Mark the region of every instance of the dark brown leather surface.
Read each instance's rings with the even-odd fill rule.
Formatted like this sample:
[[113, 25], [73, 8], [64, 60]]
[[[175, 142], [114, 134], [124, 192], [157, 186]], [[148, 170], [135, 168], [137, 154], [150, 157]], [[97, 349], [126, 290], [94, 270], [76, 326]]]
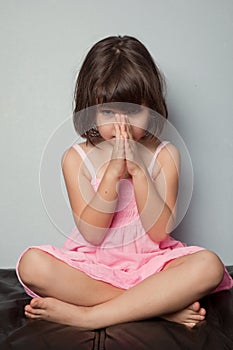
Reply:
[[[67, 349], [73, 350], [78, 349], [84, 350], [88, 349], [95, 350], [99, 349], [104, 350], [122, 350], [120, 349], [137, 350], [151, 349], [156, 350], [233, 350], [233, 291], [225, 291], [210, 295], [204, 298], [201, 303], [207, 310], [207, 320], [201, 323], [193, 329], [188, 329], [182, 325], [156, 318], [141, 321], [122, 324], [95, 331], [84, 330], [74, 327], [60, 325], [43, 321], [37, 321], [27, 320], [24, 316], [23, 311], [24, 305], [28, 303], [30, 299], [25, 293], [18, 281], [14, 270], [0, 269], [0, 350], [24, 350], [31, 349], [36, 350], [53, 349], [62, 350]], [[233, 267], [228, 267], [229, 270], [233, 276]]]

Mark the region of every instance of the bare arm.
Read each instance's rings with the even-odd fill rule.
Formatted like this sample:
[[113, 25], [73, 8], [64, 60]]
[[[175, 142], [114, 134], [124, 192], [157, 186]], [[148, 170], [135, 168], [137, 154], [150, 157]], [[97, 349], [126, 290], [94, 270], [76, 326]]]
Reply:
[[133, 179], [135, 195], [138, 209], [142, 223], [146, 231], [149, 235], [151, 239], [157, 242], [164, 240], [174, 227], [176, 216], [176, 204], [178, 189], [179, 165], [179, 154], [177, 150], [173, 145], [169, 144], [163, 148], [157, 158], [157, 165], [159, 162], [159, 169], [157, 169], [154, 180], [151, 178], [145, 169], [134, 173]]
[[135, 196], [138, 210], [142, 224], [145, 230], [149, 235], [151, 239], [157, 242], [165, 239], [170, 232], [171, 232], [175, 222], [176, 212], [176, 203], [178, 190], [179, 168], [179, 154], [176, 148], [171, 144], [166, 145], [160, 152], [157, 158], [156, 164], [157, 168], [153, 172], [153, 180], [151, 178], [140, 154], [137, 142], [133, 138], [131, 126], [126, 116], [121, 125], [122, 135], [124, 136], [125, 142], [126, 165], [128, 171], [131, 175], [133, 180]]
[[105, 173], [99, 186], [97, 192], [95, 192], [92, 186], [90, 176], [84, 166], [81, 158], [77, 152], [72, 148], [70, 148], [64, 153], [62, 161], [62, 170], [74, 219], [76, 225], [85, 239], [93, 244], [99, 244], [103, 239], [107, 229], [111, 223], [117, 199], [117, 185], [118, 181], [117, 177], [109, 176], [108, 172]]
[[103, 241], [107, 230], [110, 227], [113, 217], [118, 198], [117, 188], [119, 180], [125, 170], [124, 147], [124, 142], [119, 133], [119, 126], [116, 125], [116, 135], [117, 137], [113, 147], [112, 156], [96, 192], [94, 190], [91, 183], [90, 175], [85, 167], [81, 158], [77, 152], [72, 148], [66, 151], [62, 160], [62, 168], [68, 195], [74, 218], [76, 225], [85, 239], [91, 243], [97, 245]]

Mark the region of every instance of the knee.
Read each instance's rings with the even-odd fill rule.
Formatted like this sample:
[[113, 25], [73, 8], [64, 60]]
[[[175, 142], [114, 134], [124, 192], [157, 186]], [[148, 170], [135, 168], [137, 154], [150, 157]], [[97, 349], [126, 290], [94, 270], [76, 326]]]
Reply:
[[42, 256], [44, 253], [38, 249], [34, 248], [30, 248], [30, 249], [26, 251], [19, 261], [18, 270], [19, 275], [24, 284], [31, 286], [33, 286], [37, 283], [35, 282], [41, 279], [40, 278], [43, 273], [43, 261]]
[[214, 252], [208, 250], [204, 250], [200, 252], [199, 253], [199, 273], [202, 272], [203, 278], [207, 284], [207, 288], [212, 289], [216, 288], [222, 280], [224, 275], [224, 266], [220, 259]]

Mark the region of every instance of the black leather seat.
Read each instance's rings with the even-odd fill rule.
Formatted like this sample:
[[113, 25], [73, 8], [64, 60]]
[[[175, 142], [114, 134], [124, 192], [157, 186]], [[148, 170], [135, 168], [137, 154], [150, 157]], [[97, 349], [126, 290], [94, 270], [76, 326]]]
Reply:
[[[210, 295], [202, 299], [200, 304], [207, 308], [207, 319], [192, 329], [188, 329], [182, 325], [156, 318], [135, 322], [126, 323], [97, 330], [85, 330], [75, 327], [60, 325], [43, 321], [28, 320], [24, 316], [24, 306], [29, 302], [30, 298], [24, 291], [17, 279], [14, 269], [0, 269], [0, 350], [24, 350], [31, 349], [35, 350], [54, 349], [69, 350], [86, 349], [95, 350], [99, 349], [104, 350], [119, 350], [123, 349], [134, 350], [147, 350], [145, 349], [163, 350], [233, 350], [233, 289], [229, 291], [224, 291]], [[233, 266], [227, 268], [233, 277]]]

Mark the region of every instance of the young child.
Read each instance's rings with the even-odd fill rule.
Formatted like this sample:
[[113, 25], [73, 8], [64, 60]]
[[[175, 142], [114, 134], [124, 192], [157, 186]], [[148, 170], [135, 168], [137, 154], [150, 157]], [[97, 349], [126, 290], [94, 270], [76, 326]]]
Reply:
[[130, 36], [113, 36], [100, 41], [91, 48], [85, 59], [78, 76], [75, 93], [74, 125], [77, 132], [87, 140], [80, 144], [75, 144], [65, 151], [62, 160], [62, 168], [71, 207], [76, 226], [62, 248], [47, 245], [30, 247], [20, 257], [17, 266], [18, 277], [27, 292], [33, 299], [25, 308], [25, 316], [31, 319], [42, 319], [58, 323], [94, 329], [116, 324], [158, 316], [191, 327], [205, 319], [206, 310], [200, 306], [199, 299], [212, 292], [229, 289], [233, 286], [232, 280], [216, 254], [203, 248], [195, 246], [189, 247], [169, 236], [175, 221], [179, 176], [179, 153], [175, 146], [168, 142], [159, 140], [158, 133], [167, 117], [163, 79], [150, 54], [141, 42]]

